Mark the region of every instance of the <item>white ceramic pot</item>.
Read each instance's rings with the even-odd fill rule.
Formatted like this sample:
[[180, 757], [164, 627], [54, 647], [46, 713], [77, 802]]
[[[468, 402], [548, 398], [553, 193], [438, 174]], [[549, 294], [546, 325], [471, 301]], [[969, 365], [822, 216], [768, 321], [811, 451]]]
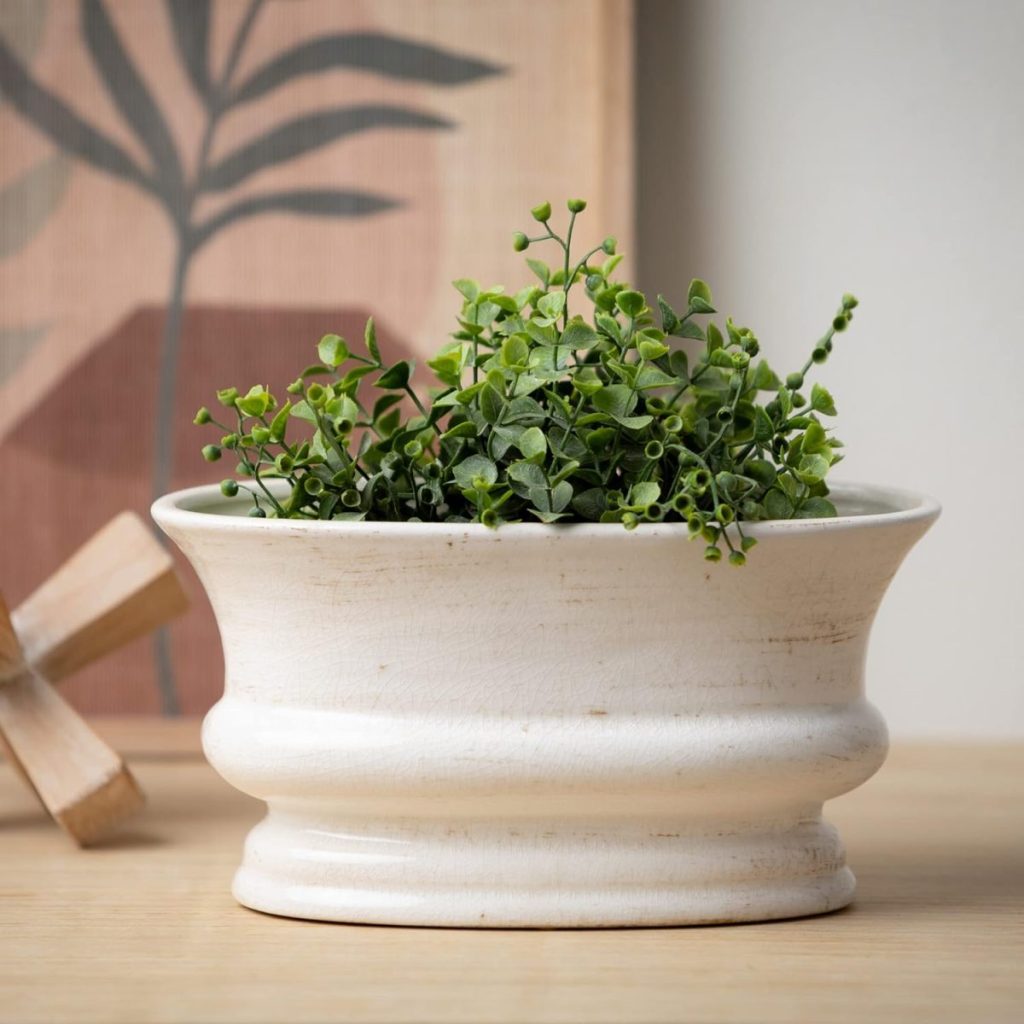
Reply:
[[868, 633], [881, 597], [905, 555], [939, 513], [935, 501], [906, 492], [848, 485], [834, 488], [840, 519], [757, 523], [747, 531], [761, 540], [744, 569], [707, 563], [680, 525], [504, 526], [279, 521], [244, 518], [246, 503], [205, 486], [163, 497], [152, 508], [155, 519], [192, 561], [212, 600], [226, 653], [226, 694], [206, 718], [202, 741], [211, 763], [232, 785], [268, 803], [268, 817], [249, 834], [233, 891], [243, 905], [275, 914], [328, 920], [409, 925], [562, 927], [691, 924], [780, 918], [831, 911], [850, 902], [855, 884], [836, 831], [821, 819], [822, 802], [857, 787], [880, 767], [887, 749], [885, 723], [863, 695]]

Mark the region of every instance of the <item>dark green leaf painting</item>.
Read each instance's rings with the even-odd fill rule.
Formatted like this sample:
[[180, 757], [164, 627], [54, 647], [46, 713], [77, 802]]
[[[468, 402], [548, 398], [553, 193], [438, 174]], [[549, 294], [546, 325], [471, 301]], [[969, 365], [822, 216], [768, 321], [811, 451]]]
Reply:
[[[260, 60], [249, 60], [251, 43], [265, 6], [264, 0], [231, 5], [230, 36], [224, 59], [212, 59], [217, 6], [212, 0], [168, 0], [151, 25], [168, 34], [184, 79], [203, 109], [203, 125], [197, 148], [186, 153], [174, 130], [173, 108], [183, 97], [159, 94], [118, 32], [115, 6], [102, 0], [81, 0], [80, 13], [81, 46], [133, 144], [127, 147], [90, 116], [90, 106], [62, 100], [32, 72], [31, 52], [42, 29], [35, 24], [46, 5], [40, 3], [21, 20], [23, 41], [0, 37], [0, 100], [56, 147], [56, 154], [0, 193], [0, 259], [27, 243], [61, 197], [73, 160], [118, 180], [156, 202], [170, 221], [175, 250], [164, 315], [156, 381], [151, 493], [158, 495], [169, 488], [173, 453], [173, 428], [186, 291], [194, 256], [215, 236], [240, 222], [271, 213], [313, 218], [367, 218], [404, 204], [404, 196], [349, 187], [342, 181], [235, 196], [233, 192], [261, 171], [285, 165], [307, 153], [374, 132], [450, 132], [458, 127], [444, 114], [389, 101], [352, 102], [333, 79], [319, 106], [300, 110], [235, 148], [221, 148], [223, 122], [232, 111], [251, 106], [310, 77], [341, 69], [384, 83], [414, 82], [433, 87], [466, 87], [504, 70], [472, 56], [382, 32], [327, 33]], [[156, 651], [161, 703], [165, 713], [176, 713], [179, 703], [167, 635], [159, 636]], [[45, 325], [30, 325], [9, 333], [12, 353], [46, 329]], [[225, 200], [209, 213], [208, 199]], [[156, 6], [159, 0], [136, 0]]]

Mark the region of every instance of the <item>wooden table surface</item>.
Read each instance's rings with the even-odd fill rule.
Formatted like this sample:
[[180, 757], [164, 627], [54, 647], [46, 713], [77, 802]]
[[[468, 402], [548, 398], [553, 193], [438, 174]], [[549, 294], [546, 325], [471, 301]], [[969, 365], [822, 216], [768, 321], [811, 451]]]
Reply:
[[353, 1021], [512, 1022], [877, 1022], [952, 1021], [964, 1024], [1024, 1021], [1024, 792], [1024, 746], [897, 746], [880, 774], [859, 791], [829, 805], [861, 884], [855, 906], [830, 916], [769, 924], [702, 928], [573, 932], [468, 931], [332, 925], [278, 919], [241, 909], [228, 890], [244, 834], [260, 815], [259, 805], [229, 788], [197, 756], [194, 724], [108, 723], [103, 728], [127, 754], [150, 800], [145, 814], [106, 847], [80, 852], [48, 821], [7, 765], [0, 765], [0, 1018], [5, 1022], [258, 1022], [262, 1024]]

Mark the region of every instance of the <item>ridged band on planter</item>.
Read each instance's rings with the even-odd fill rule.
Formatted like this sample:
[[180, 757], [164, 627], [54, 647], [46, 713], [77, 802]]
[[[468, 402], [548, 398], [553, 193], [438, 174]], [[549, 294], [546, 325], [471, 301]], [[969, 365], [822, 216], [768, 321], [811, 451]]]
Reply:
[[241, 904], [270, 913], [338, 921], [426, 925], [567, 927], [684, 924], [778, 918], [830, 911], [851, 901], [855, 883], [835, 830], [821, 819], [822, 802], [858, 786], [880, 767], [887, 749], [885, 723], [863, 695], [868, 632], [882, 596], [904, 556], [939, 513], [934, 501], [901, 491], [847, 485], [833, 490], [844, 513], [839, 519], [754, 523], [748, 531], [761, 541], [744, 568], [707, 564], [681, 525], [509, 525], [494, 531], [478, 525], [275, 521], [245, 518], [245, 504], [206, 486], [170, 495], [154, 504], [153, 516], [192, 561], [212, 601], [227, 656], [225, 695], [205, 719], [203, 741], [209, 760], [232, 785], [268, 803], [268, 817], [249, 835], [233, 890]]

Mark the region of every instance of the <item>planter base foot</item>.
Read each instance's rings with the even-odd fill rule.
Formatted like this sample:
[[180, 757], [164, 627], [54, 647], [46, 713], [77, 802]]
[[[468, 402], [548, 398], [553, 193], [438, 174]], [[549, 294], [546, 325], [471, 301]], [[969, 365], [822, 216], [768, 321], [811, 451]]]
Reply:
[[245, 860], [234, 880], [233, 895], [245, 907], [275, 915], [336, 922], [415, 926], [494, 928], [590, 928], [680, 926], [762, 921], [821, 914], [846, 906], [853, 898], [855, 883], [834, 828], [818, 819], [762, 828], [685, 828], [680, 822], [576, 823], [571, 830], [551, 831], [551, 823], [497, 822], [385, 822], [312, 826], [272, 814], [248, 836]]

